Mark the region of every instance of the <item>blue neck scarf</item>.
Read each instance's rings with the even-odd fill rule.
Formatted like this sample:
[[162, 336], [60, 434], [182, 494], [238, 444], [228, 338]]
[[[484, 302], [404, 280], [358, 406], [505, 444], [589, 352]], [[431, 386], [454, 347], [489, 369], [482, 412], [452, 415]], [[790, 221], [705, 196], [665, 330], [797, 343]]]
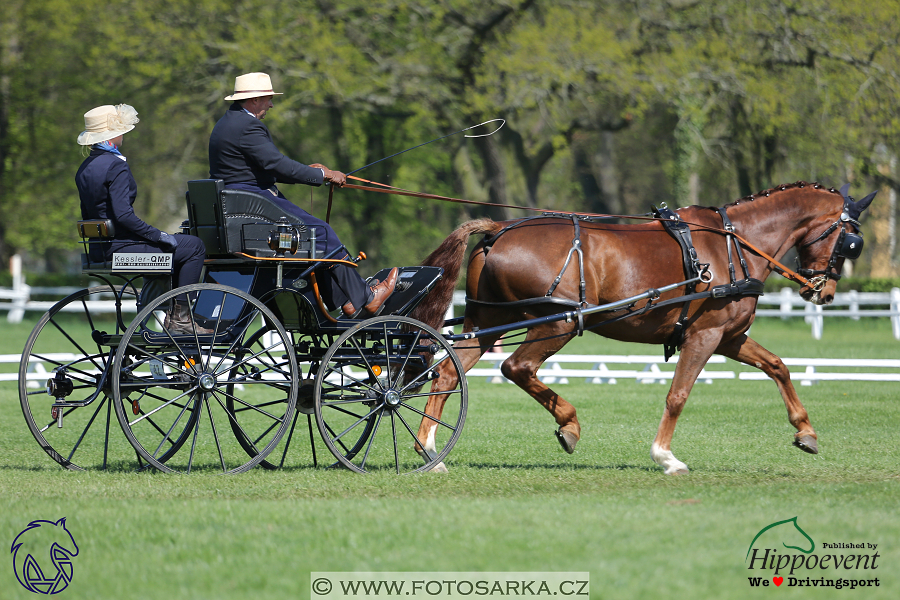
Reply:
[[124, 157], [119, 150], [118, 148], [107, 140], [93, 145], [93, 149], [94, 148], [112, 153], [121, 157], [124, 159]]

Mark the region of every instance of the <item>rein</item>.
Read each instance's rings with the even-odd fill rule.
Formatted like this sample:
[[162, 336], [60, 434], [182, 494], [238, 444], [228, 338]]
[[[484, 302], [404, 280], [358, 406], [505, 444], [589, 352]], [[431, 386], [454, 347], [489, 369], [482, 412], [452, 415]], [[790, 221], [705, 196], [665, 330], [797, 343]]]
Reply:
[[[482, 206], [507, 208], [545, 213], [550, 212], [540, 208], [501, 204], [450, 197], [427, 193], [411, 191], [349, 175], [348, 178], [370, 185], [345, 184], [343, 188], [419, 198]], [[731, 236], [752, 251], [768, 261], [777, 273], [788, 279], [817, 291], [823, 288], [827, 280], [816, 277], [811, 280], [784, 265], [768, 254], [744, 238], [733, 231], [686, 221], [678, 219], [680, 223], [727, 236]], [[607, 219], [611, 218], [654, 221], [660, 221], [665, 220], [658, 217], [648, 216], [572, 212], [566, 214], [587, 218], [600, 218]]]

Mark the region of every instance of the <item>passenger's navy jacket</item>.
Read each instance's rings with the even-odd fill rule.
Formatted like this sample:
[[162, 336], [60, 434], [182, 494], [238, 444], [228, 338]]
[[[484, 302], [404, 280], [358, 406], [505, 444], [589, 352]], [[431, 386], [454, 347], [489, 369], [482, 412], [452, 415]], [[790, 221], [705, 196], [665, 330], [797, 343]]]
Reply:
[[147, 224], [134, 213], [133, 206], [136, 198], [137, 186], [126, 161], [118, 155], [94, 147], [79, 169], [75, 178], [80, 197], [82, 219], [111, 219], [115, 229], [115, 240], [158, 243], [161, 235], [160, 230]]
[[236, 101], [217, 123], [210, 136], [209, 149], [210, 175], [212, 179], [222, 179], [227, 186], [231, 184], [251, 184], [263, 189], [269, 189], [276, 183], [297, 183], [318, 186], [324, 182], [322, 169], [306, 166], [285, 156], [275, 147], [268, 129], [259, 119], [244, 110]]
[[[140, 253], [169, 252], [173, 254], [173, 283], [178, 287], [198, 282], [206, 253], [203, 242], [193, 235], [174, 234], [175, 244], [160, 242], [162, 231], [146, 223], [134, 213], [133, 206], [136, 198], [137, 186], [127, 163], [120, 155], [94, 147], [77, 172], [75, 179], [79, 192], [82, 216], [84, 220], [111, 219], [114, 227], [114, 241], [100, 244], [91, 244], [90, 255], [92, 261], [109, 260], [113, 253], [121, 251]], [[187, 296], [183, 294], [177, 297], [177, 301], [187, 301]]]

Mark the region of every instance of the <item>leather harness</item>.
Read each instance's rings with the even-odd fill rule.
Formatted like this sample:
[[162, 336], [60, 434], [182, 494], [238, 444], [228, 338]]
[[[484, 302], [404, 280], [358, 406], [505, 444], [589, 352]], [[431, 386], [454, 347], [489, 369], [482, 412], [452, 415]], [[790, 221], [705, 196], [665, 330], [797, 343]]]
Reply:
[[[692, 239], [689, 224], [680, 219], [677, 213], [663, 204], [660, 208], [654, 207], [653, 218], [660, 221], [667, 232], [678, 242], [681, 249], [685, 274], [687, 279], [684, 295], [657, 303], [652, 301], [659, 296], [652, 297], [642, 308], [628, 307], [626, 313], [603, 321], [586, 328], [591, 329], [620, 320], [636, 314], [643, 314], [654, 308], [680, 303], [683, 307], [672, 334], [663, 346], [666, 362], [683, 343], [690, 303], [695, 300], [730, 297], [737, 299], [747, 296], [763, 295], [763, 281], [750, 277], [748, 267], [732, 223], [728, 217], [725, 208], [716, 209], [723, 220], [728, 258], [730, 283], [716, 286], [702, 292], [695, 292], [697, 281], [709, 282], [712, 278], [708, 263], [701, 263]], [[553, 213], [546, 213], [539, 216], [527, 217], [502, 229], [492, 236], [486, 236], [483, 243], [483, 249], [486, 254], [491, 247], [504, 233], [529, 221], [541, 218], [562, 218], [571, 219], [574, 230], [574, 237], [563, 267], [543, 297], [526, 299], [510, 302], [489, 302], [466, 297], [467, 303], [498, 308], [520, 308], [538, 305], [553, 305], [575, 309], [578, 316], [577, 335], [582, 336], [585, 329], [581, 309], [587, 307], [583, 255], [580, 237], [581, 229], [578, 221], [596, 221], [600, 219], [580, 215]], [[577, 254], [579, 269], [579, 302], [552, 296], [572, 260], [573, 254]], [[737, 281], [732, 251], [734, 245], [744, 278]]]

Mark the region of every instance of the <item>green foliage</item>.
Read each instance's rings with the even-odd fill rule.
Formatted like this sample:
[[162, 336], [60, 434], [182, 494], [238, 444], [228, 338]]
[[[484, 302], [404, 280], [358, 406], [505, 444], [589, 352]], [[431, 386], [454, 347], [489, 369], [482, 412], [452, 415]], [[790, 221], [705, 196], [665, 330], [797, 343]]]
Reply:
[[[282, 93], [267, 120], [279, 149], [293, 158], [348, 171], [422, 142], [490, 118], [506, 118], [507, 126], [491, 139], [449, 138], [366, 169], [359, 176], [411, 189], [548, 209], [641, 213], [652, 203], [720, 205], [752, 192], [799, 179], [899, 186], [884, 157], [897, 156], [900, 136], [900, 0], [878, 2], [817, 0], [799, 4], [785, 0], [701, 2], [608, 2], [512, 0], [485, 3], [474, 0], [295, 0], [287, 3], [258, 0], [126, 0], [112, 4], [90, 0], [12, 0], [5, 5], [0, 30], [0, 258], [25, 250], [36, 268], [65, 270], [61, 249], [73, 247], [79, 207], [72, 178], [82, 158], [74, 140], [81, 128], [83, 112], [101, 104], [126, 102], [136, 107], [142, 120], [123, 146], [138, 182], [137, 212], [148, 222], [171, 231], [184, 217], [185, 181], [207, 176], [207, 139], [237, 74], [268, 71]], [[349, 246], [367, 251], [379, 264], [400, 264], [427, 253], [459, 222], [471, 216], [517, 214], [341, 191], [333, 210], [334, 223]], [[306, 205], [308, 189], [286, 191], [296, 203]], [[328, 191], [314, 191], [314, 207], [324, 207]], [[878, 238], [867, 250], [892, 242]]]

